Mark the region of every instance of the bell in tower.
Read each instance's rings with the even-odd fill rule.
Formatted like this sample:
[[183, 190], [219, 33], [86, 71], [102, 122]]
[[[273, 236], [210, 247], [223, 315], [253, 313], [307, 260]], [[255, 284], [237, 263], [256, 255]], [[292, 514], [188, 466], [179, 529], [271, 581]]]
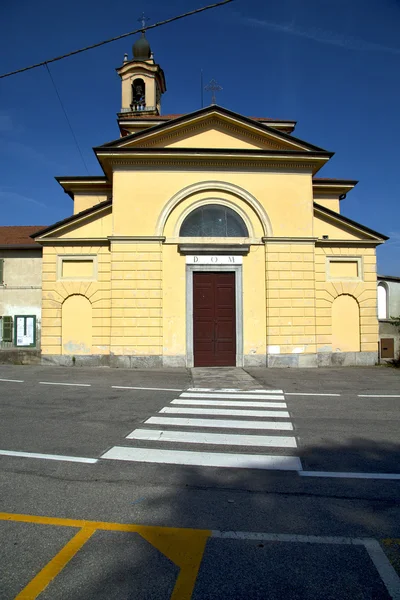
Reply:
[[[134, 42], [132, 50], [133, 58], [129, 60], [126, 55], [123, 66], [117, 69], [117, 73], [121, 77], [122, 85], [122, 104], [120, 113], [127, 117], [127, 112], [133, 116], [138, 115], [157, 115], [161, 114], [161, 96], [166, 90], [165, 78], [163, 71], [159, 65], [155, 63], [152, 50], [143, 30], [141, 37]], [[145, 21], [145, 16], [140, 19], [144, 27]]]

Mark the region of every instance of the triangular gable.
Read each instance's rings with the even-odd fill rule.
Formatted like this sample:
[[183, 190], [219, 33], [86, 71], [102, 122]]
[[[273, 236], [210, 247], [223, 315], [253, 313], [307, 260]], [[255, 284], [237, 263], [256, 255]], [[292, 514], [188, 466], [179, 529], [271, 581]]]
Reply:
[[259, 149], [310, 152], [320, 151], [324, 150], [285, 133], [218, 106], [211, 106], [139, 132], [129, 135], [104, 145], [100, 148], [116, 147], [121, 149], [138, 148], [211, 148], [244, 149]]
[[90, 239], [106, 238], [112, 234], [112, 200], [107, 200], [77, 214], [56, 223], [38, 232], [32, 236], [35, 240], [40, 243], [57, 238], [70, 239], [68, 238]]
[[314, 236], [323, 239], [326, 235], [328, 240], [347, 240], [374, 241], [381, 243], [390, 238], [354, 221], [316, 203], [314, 203]]

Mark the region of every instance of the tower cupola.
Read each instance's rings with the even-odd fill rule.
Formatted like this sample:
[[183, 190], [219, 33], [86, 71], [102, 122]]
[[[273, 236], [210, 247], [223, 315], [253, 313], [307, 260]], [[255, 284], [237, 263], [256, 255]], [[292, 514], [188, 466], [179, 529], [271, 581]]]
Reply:
[[124, 119], [129, 112], [132, 116], [143, 114], [158, 115], [161, 113], [161, 96], [166, 90], [165, 78], [163, 71], [159, 65], [155, 63], [151, 48], [143, 30], [141, 36], [135, 41], [132, 48], [133, 58], [129, 61], [125, 56], [123, 65], [116, 70], [122, 81], [122, 104], [120, 113], [124, 113]]

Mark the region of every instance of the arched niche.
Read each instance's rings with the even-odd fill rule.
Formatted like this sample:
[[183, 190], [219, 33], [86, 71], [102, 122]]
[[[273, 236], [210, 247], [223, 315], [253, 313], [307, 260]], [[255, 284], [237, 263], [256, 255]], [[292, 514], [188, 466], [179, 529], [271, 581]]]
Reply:
[[87, 355], [92, 353], [92, 307], [90, 302], [84, 295], [75, 294], [67, 297], [62, 305], [62, 354], [71, 355]]
[[336, 297], [332, 305], [332, 352], [360, 352], [360, 314], [358, 302], [352, 295], [343, 294]]

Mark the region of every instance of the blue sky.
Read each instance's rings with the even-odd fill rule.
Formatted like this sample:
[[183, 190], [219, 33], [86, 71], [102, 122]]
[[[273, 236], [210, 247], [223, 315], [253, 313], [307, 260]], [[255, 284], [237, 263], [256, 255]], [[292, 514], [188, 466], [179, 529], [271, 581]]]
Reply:
[[[278, 3], [261, 0], [237, 0], [229, 5], [151, 31], [148, 35], [156, 60], [164, 68], [168, 90], [163, 99], [163, 113], [189, 112], [200, 107], [200, 69], [204, 71], [204, 83], [214, 77], [224, 88], [218, 97], [218, 104], [245, 115], [298, 120], [295, 136], [337, 153], [319, 176], [359, 179], [359, 183], [342, 204], [342, 214], [392, 237], [390, 241], [378, 249], [378, 272], [400, 276], [400, 180], [399, 175], [400, 107], [400, 0], [282, 0]], [[72, 202], [53, 179], [57, 175], [86, 175], [85, 170], [46, 70], [42, 68], [0, 80], [0, 142], [1, 176], [0, 182], [1, 224], [49, 224], [70, 215], [73, 209]], [[137, 19], [144, 9], [152, 23], [206, 4], [208, 0], [147, 0], [141, 3], [99, 0], [71, 0], [67, 3], [47, 0], [21, 0], [17, 2], [2, 2], [0, 6], [0, 38], [1, 72], [7, 72], [134, 29], [138, 26]], [[90, 174], [102, 174], [91, 148], [117, 138], [116, 114], [120, 106], [120, 84], [114, 68], [121, 65], [124, 53], [131, 53], [132, 37], [56, 63], [50, 67], [84, 156]]]

